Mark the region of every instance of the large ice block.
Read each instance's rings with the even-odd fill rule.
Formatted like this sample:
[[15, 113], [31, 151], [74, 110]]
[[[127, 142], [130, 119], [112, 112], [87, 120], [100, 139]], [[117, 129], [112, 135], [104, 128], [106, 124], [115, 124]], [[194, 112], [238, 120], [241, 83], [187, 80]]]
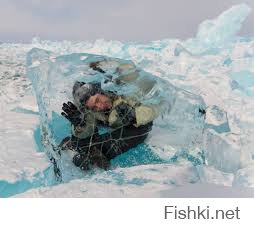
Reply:
[[[89, 83], [99, 83], [102, 89], [113, 92], [119, 95], [130, 96], [134, 97], [141, 103], [147, 105], [157, 105], [159, 114], [158, 118], [154, 120], [154, 127], [155, 131], [159, 129], [160, 138], [158, 139], [156, 133], [152, 131], [150, 139], [146, 142], [153, 148], [160, 148], [160, 152], [159, 157], [169, 159], [176, 154], [168, 153], [168, 147], [173, 148], [176, 153], [183, 150], [187, 153], [190, 151], [202, 152], [202, 135], [204, 126], [205, 112], [206, 105], [200, 96], [194, 94], [174, 86], [170, 83], [140, 69], [131, 61], [84, 53], [80, 53], [58, 56], [55, 53], [40, 49], [35, 48], [28, 53], [27, 60], [27, 67], [28, 77], [31, 79], [36, 96], [40, 114], [41, 131], [43, 143], [50, 156], [54, 157], [56, 161], [62, 161], [59, 150], [56, 148], [63, 138], [71, 134], [70, 123], [60, 115], [63, 102], [69, 101], [73, 101], [72, 92], [73, 85], [77, 81]], [[139, 84], [142, 83], [142, 78], [146, 78], [149, 82], [150, 87], [144, 88], [147, 90], [145, 96], [139, 88]], [[132, 83], [121, 84], [116, 82], [123, 77], [132, 77]], [[99, 63], [100, 70], [99, 71], [90, 66], [94, 63]], [[59, 162], [60, 166], [64, 167], [63, 162]], [[138, 149], [142, 150], [145, 148], [141, 147]], [[155, 149], [152, 153], [157, 153]]]

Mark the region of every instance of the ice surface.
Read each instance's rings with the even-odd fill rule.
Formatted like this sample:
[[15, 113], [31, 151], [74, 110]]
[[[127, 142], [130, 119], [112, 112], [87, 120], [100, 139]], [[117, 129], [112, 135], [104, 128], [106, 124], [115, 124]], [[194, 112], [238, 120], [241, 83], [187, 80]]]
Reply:
[[189, 164], [181, 165], [179, 166], [167, 164], [161, 164], [157, 165], [149, 165], [137, 166], [129, 168], [119, 168], [115, 170], [104, 172], [97, 172], [96, 175], [88, 176], [84, 177], [83, 179], [73, 180], [68, 183], [58, 185], [54, 187], [46, 187], [38, 189], [34, 189], [17, 196], [20, 197], [74, 197], [72, 196], [81, 197], [159, 197], [161, 189], [162, 190], [170, 189], [190, 183], [196, 183], [198, 180], [198, 176], [194, 167]]
[[[254, 52], [254, 39], [237, 37], [237, 33], [250, 10], [246, 5], [242, 4], [230, 9], [217, 18], [201, 24], [196, 37], [185, 41], [170, 39], [149, 42], [145, 44], [135, 43], [123, 43], [116, 41], [97, 40], [93, 42], [73, 42], [69, 41], [55, 42], [43, 40], [36, 38], [29, 44], [0, 44], [0, 145], [0, 192], [4, 192], [1, 196], [10, 196], [27, 191], [22, 196], [110, 196], [159, 196], [160, 191], [170, 188], [181, 189], [176, 187], [187, 183], [218, 184], [226, 186], [236, 186], [253, 187], [254, 129], [254, 102], [253, 98]], [[38, 107], [35, 101], [35, 96], [31, 90], [31, 82], [26, 76], [26, 54], [34, 48], [43, 49], [37, 57], [33, 56], [34, 61], [39, 56], [45, 68], [50, 61], [53, 67], [59, 56], [65, 56], [74, 53], [84, 53], [108, 56], [132, 61], [137, 67], [169, 83], [175, 88], [179, 88], [175, 106], [171, 114], [176, 114], [183, 110], [188, 110], [192, 113], [196, 110], [195, 105], [187, 102], [182, 105], [189, 93], [196, 102], [200, 96], [207, 107], [206, 119], [202, 137], [186, 133], [191, 126], [201, 126], [194, 130], [202, 128], [202, 122], [198, 125], [193, 125], [197, 121], [189, 118], [186, 125], [180, 123], [184, 116], [168, 115], [167, 122], [179, 122], [176, 134], [167, 130], [171, 126], [161, 124], [161, 119], [156, 120], [156, 124], [147, 143], [149, 147], [138, 148], [118, 158], [112, 164], [114, 170], [102, 173], [98, 171], [86, 175], [74, 167], [68, 159], [64, 158], [61, 164], [63, 170], [70, 171], [65, 173], [67, 179], [79, 178], [66, 183], [50, 187], [46, 186], [54, 183], [48, 167], [52, 167], [41, 144], [38, 125], [41, 120], [38, 114]], [[50, 113], [49, 118], [56, 128], [49, 128], [53, 132], [66, 123], [59, 121], [58, 112]], [[57, 94], [62, 86], [52, 88], [52, 83], [46, 87]], [[103, 184], [96, 182], [96, 178], [106, 178], [108, 182]], [[56, 141], [61, 139], [68, 129], [55, 136]], [[60, 111], [56, 102], [50, 104], [51, 109]], [[33, 61], [33, 68], [41, 67], [41, 62]], [[40, 113], [46, 113], [50, 110], [43, 110], [39, 105]], [[110, 175], [118, 172], [126, 175]], [[178, 137], [179, 130], [184, 137]], [[182, 146], [185, 141], [187, 145], [181, 150]], [[132, 175], [130, 185], [128, 175]], [[145, 171], [150, 168], [157, 171]], [[195, 138], [194, 146], [190, 143]], [[200, 151], [200, 146], [199, 141], [204, 151]], [[42, 98], [37, 96], [37, 101]]]

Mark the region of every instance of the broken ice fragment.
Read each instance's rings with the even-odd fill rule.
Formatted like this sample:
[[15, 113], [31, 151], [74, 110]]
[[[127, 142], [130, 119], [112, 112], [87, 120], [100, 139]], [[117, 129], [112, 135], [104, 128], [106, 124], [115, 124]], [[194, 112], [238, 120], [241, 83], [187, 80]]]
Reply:
[[197, 34], [195, 38], [187, 40], [184, 45], [185, 47], [193, 53], [200, 54], [208, 50], [214, 49], [215, 50], [225, 43], [233, 40], [239, 31], [243, 22], [250, 13], [251, 8], [244, 4], [240, 4], [232, 7], [213, 20], [207, 20], [202, 22], [199, 26]]
[[206, 109], [206, 128], [210, 128], [215, 130], [218, 133], [228, 132], [230, 131], [227, 114], [226, 112], [217, 106], [215, 105], [214, 105]]

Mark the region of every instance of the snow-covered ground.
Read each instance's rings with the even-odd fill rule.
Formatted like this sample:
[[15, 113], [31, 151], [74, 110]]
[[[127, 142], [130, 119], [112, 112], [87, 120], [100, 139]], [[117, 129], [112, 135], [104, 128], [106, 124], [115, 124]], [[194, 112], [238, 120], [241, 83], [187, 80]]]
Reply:
[[[30, 44], [0, 44], [0, 192], [0, 197], [16, 196], [21, 197], [156, 197], [165, 196], [165, 192], [170, 191], [188, 192], [189, 191], [202, 192], [205, 186], [222, 185], [227, 190], [231, 187], [254, 187], [254, 166], [253, 162], [254, 152], [254, 99], [254, 39], [235, 37], [242, 23], [251, 11], [245, 4], [233, 7], [215, 19], [203, 22], [200, 26], [196, 37], [185, 41], [168, 39], [144, 44], [134, 43], [122, 43], [118, 41], [112, 41], [98, 40], [94, 42], [77, 42], [65, 41], [59, 42], [43, 41], [35, 37]], [[136, 65], [153, 74], [170, 82], [177, 87], [188, 90], [202, 97], [208, 107], [207, 112], [206, 125], [203, 136], [203, 146], [205, 154], [206, 165], [195, 164], [184, 158], [168, 163], [139, 165], [123, 168], [117, 167], [112, 170], [105, 172], [97, 170], [91, 173], [84, 174], [77, 169], [73, 180], [59, 184], [54, 181], [52, 166], [40, 143], [39, 126], [39, 114], [31, 83], [26, 75], [26, 54], [35, 47], [52, 51], [59, 55], [84, 52], [132, 60]], [[167, 154], [171, 147], [164, 142], [159, 141], [158, 133], [155, 128], [151, 140]], [[182, 189], [190, 184], [197, 187]]]

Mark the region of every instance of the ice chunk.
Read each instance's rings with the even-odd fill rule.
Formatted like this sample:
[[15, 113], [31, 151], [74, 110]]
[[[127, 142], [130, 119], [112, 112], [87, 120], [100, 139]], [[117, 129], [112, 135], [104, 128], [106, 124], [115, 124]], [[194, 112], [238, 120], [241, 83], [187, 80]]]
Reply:
[[215, 130], [216, 132], [220, 133], [224, 132], [228, 132], [230, 131], [227, 114], [224, 110], [220, 109], [218, 106], [214, 105], [206, 109], [206, 128], [210, 128]]
[[156, 124], [162, 128], [166, 129], [168, 133], [167, 141], [170, 146], [174, 145], [177, 149], [183, 148], [190, 149], [196, 147], [200, 143], [202, 143], [202, 134], [204, 126], [205, 108], [206, 108], [205, 104], [200, 96], [196, 95], [184, 90], [178, 89], [172, 86], [168, 88], [169, 97], [173, 98], [173, 102], [169, 105], [168, 113], [166, 112], [160, 117], [156, 120]]
[[215, 130], [211, 129], [207, 129], [205, 130], [204, 139], [204, 146], [205, 154], [207, 161], [208, 165], [214, 166], [216, 168], [222, 171], [227, 172], [236, 172], [241, 166], [242, 154], [240, 144], [240, 137], [231, 133], [217, 133]]
[[[58, 56], [56, 54], [40, 49], [32, 49], [27, 56], [28, 72], [28, 76], [31, 80], [36, 94], [40, 115], [41, 129], [43, 140], [49, 155], [54, 157], [57, 161], [60, 159], [57, 147], [61, 140], [70, 133], [70, 124], [60, 115], [63, 102], [69, 101], [73, 101], [72, 92], [73, 85], [77, 81], [89, 83], [99, 83], [102, 89], [113, 92], [116, 94], [134, 98], [139, 102], [145, 105], [155, 105], [158, 116], [154, 123], [154, 126], [168, 133], [164, 135], [167, 139], [167, 143], [176, 151], [181, 151], [183, 148], [185, 152], [192, 151], [202, 152], [202, 135], [204, 127], [204, 111], [206, 106], [202, 98], [199, 96], [174, 86], [170, 83], [140, 69], [131, 61], [90, 54], [82, 53]], [[151, 139], [154, 143], [153, 136], [151, 133]], [[125, 83], [120, 82], [124, 79]], [[160, 142], [157, 146], [161, 147]], [[146, 164], [145, 160], [142, 164]], [[151, 146], [155, 144], [151, 143]]]
[[176, 44], [174, 51], [174, 56], [178, 57], [179, 56], [183, 53], [190, 56], [193, 54], [191, 53], [185, 48], [180, 44]]
[[197, 33], [196, 38], [188, 40], [185, 44], [186, 47], [193, 52], [197, 53], [201, 53], [209, 49], [218, 48], [225, 43], [233, 40], [235, 36], [239, 31], [243, 22], [250, 13], [251, 9], [245, 4], [240, 4], [232, 7], [223, 13], [215, 19], [203, 21], [200, 25]]
[[203, 40], [204, 44], [208, 46], [212, 45], [216, 46], [225, 42], [232, 38], [240, 30], [242, 23], [246, 18], [249, 14], [251, 10], [246, 4], [241, 4], [232, 7], [226, 11], [222, 13], [219, 17], [214, 20], [207, 20], [201, 23], [197, 34], [197, 38], [201, 41]]
[[254, 76], [253, 72], [252, 72], [245, 70], [243, 71], [236, 72], [232, 72], [231, 71], [230, 76], [237, 84], [238, 85], [237, 88], [245, 93], [250, 96], [254, 96], [253, 87], [254, 89]]

